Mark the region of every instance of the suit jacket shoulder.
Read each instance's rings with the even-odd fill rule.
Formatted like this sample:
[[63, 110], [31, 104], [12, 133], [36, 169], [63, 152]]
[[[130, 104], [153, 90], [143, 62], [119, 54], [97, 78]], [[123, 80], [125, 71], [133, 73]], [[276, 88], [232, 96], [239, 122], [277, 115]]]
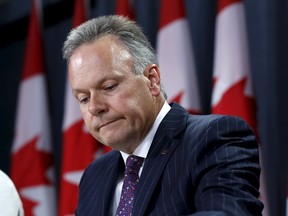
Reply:
[[237, 117], [216, 115], [190, 115], [187, 111], [177, 104], [173, 104], [171, 109], [160, 124], [153, 141], [140, 178], [139, 187], [137, 185], [135, 204], [133, 211], [134, 215], [171, 215], [192, 214], [198, 212], [221, 212], [230, 215], [260, 215], [263, 207], [262, 203], [258, 200], [259, 192], [259, 178], [260, 172], [258, 146], [254, 135], [251, 129], [246, 122]]

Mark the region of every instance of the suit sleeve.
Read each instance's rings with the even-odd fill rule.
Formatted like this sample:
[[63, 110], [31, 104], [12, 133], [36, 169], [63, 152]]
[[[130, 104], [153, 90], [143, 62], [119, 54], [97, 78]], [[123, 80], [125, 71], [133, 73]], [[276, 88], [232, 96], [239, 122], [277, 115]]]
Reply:
[[221, 211], [228, 215], [261, 215], [263, 204], [258, 200], [259, 194], [259, 181], [260, 171], [258, 145], [255, 137], [251, 129], [246, 122], [241, 119], [234, 117], [227, 117], [222, 116], [215, 119], [210, 124], [206, 126], [200, 141], [195, 149], [193, 163], [195, 176], [193, 176], [195, 188], [195, 203], [198, 214], [202, 211], [206, 213], [202, 215], [209, 215], [209, 211]]

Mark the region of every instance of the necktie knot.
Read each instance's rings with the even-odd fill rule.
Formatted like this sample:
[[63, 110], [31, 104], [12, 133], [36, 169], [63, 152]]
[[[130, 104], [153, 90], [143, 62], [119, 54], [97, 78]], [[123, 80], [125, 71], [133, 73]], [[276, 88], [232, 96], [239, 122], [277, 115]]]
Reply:
[[143, 163], [144, 159], [144, 158], [138, 156], [132, 155], [130, 155], [127, 159], [126, 163], [125, 174], [136, 174], [138, 175], [139, 170]]

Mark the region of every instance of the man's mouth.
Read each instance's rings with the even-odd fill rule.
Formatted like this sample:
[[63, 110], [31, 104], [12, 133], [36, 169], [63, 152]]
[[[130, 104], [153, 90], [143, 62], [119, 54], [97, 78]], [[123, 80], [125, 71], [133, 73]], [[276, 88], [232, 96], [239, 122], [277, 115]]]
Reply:
[[101, 124], [100, 125], [98, 128], [101, 129], [101, 128], [106, 126], [117, 121], [119, 119], [112, 119], [114, 120], [110, 120], [105, 122]]

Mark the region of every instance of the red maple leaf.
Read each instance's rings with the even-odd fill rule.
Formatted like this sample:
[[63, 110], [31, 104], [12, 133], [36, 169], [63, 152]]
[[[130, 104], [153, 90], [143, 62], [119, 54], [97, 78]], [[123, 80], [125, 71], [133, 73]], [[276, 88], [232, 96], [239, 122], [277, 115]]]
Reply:
[[37, 148], [37, 143], [40, 137], [36, 136], [31, 140], [24, 144], [22, 148], [12, 155], [11, 170], [11, 177], [18, 191], [20, 191], [20, 196], [22, 200], [25, 212], [25, 215], [33, 215], [32, 212], [33, 207], [37, 205], [37, 203], [22, 196], [21, 194], [21, 190], [27, 188], [25, 187], [30, 187], [42, 185], [50, 185], [53, 183], [47, 178], [46, 174], [49, 167], [50, 168], [53, 163], [53, 157], [51, 152], [45, 152]]
[[[213, 113], [224, 114], [232, 115], [241, 117], [249, 123], [249, 124], [254, 130], [256, 133], [256, 103], [255, 99], [246, 95], [245, 94], [245, 89], [247, 81], [247, 78], [244, 78], [229, 88], [223, 95], [221, 99], [216, 106], [213, 107], [212, 111]], [[217, 83], [217, 79], [213, 81]]]
[[[59, 206], [59, 215], [73, 214], [77, 205], [78, 195], [78, 186], [66, 180], [64, 176], [70, 172], [78, 171], [83, 170], [94, 160], [95, 152], [101, 149], [104, 153], [108, 152], [111, 148], [105, 146], [97, 141], [92, 135], [87, 132], [83, 130], [84, 126], [84, 121], [80, 120], [67, 129], [64, 134], [63, 139], [63, 152], [62, 159], [61, 180], [60, 185], [61, 189], [60, 192], [60, 200], [61, 204]], [[78, 156], [81, 155], [81, 157]]]
[[[82, 119], [76, 123], [72, 125], [69, 129], [65, 131], [63, 139], [64, 146], [63, 149], [63, 163], [62, 171], [64, 172], [85, 169], [94, 159], [94, 152], [103, 146], [91, 135], [83, 130], [84, 123]], [[78, 156], [81, 155], [81, 158]]]

